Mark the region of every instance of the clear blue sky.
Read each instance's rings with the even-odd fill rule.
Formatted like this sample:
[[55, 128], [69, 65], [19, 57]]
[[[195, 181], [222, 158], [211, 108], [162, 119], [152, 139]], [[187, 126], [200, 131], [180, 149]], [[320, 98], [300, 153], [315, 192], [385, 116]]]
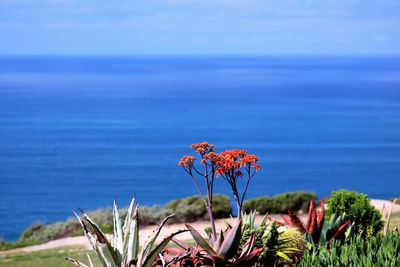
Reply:
[[82, 0], [0, 0], [0, 54], [400, 54], [400, 0], [247, 0]]

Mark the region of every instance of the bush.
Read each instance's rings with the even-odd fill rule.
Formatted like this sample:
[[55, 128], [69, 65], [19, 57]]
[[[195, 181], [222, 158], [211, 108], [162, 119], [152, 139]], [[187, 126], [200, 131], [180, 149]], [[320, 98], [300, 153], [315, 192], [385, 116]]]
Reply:
[[[164, 207], [155, 206], [149, 207], [142, 207], [139, 211], [139, 220], [141, 226], [154, 225], [159, 223], [167, 216], [173, 213], [177, 214], [168, 223], [192, 222], [201, 219], [208, 219], [207, 211], [203, 202], [198, 196], [194, 196], [186, 198], [174, 200], [170, 202]], [[0, 248], [12, 248], [41, 243], [60, 238], [71, 236], [77, 236], [83, 234], [80, 224], [76, 219], [71, 217], [67, 221], [50, 224], [35, 224], [24, 231], [16, 242], [8, 243], [0, 240]], [[113, 220], [112, 209], [108, 209], [98, 210], [87, 213], [100, 227], [106, 233], [113, 233]], [[214, 214], [215, 218], [226, 218], [230, 216], [232, 209], [228, 196], [215, 195], [213, 201]], [[126, 209], [121, 209], [120, 213], [123, 218], [126, 214]]]
[[248, 200], [243, 203], [243, 209], [245, 212], [249, 212], [253, 210], [257, 210], [260, 214], [273, 213], [273, 214], [280, 213], [286, 213], [288, 209], [295, 211], [307, 211], [310, 201], [315, 201], [317, 197], [315, 193], [303, 192], [290, 192], [271, 197], [271, 198], [265, 196]]
[[383, 223], [380, 212], [371, 205], [370, 200], [366, 194], [361, 194], [351, 191], [341, 190], [332, 193], [331, 198], [327, 202], [328, 207], [326, 213], [326, 218], [329, 218], [331, 214], [336, 214], [340, 215], [344, 213], [346, 214], [346, 218], [355, 223], [354, 228], [355, 232], [365, 238], [368, 238], [375, 235], [379, 233], [383, 227]]
[[368, 240], [364, 240], [361, 236], [356, 237], [346, 244], [342, 244], [339, 242], [335, 241], [330, 244], [329, 250], [325, 247], [320, 248], [319, 253], [305, 253], [304, 257], [299, 266], [347, 266], [351, 267], [360, 266], [400, 266], [400, 232], [393, 232], [383, 236], [376, 236], [372, 237]]
[[[207, 210], [203, 201], [200, 197], [196, 196], [193, 196], [182, 199], [175, 200], [167, 204], [164, 208], [163, 213], [161, 217], [165, 217], [167, 214], [175, 213], [174, 217], [170, 219], [172, 223], [183, 222], [192, 222], [198, 220], [208, 219]], [[232, 208], [230, 203], [230, 199], [226, 196], [220, 195], [214, 195], [213, 200], [213, 213], [215, 219], [222, 218], [226, 218], [230, 216], [232, 212]]]

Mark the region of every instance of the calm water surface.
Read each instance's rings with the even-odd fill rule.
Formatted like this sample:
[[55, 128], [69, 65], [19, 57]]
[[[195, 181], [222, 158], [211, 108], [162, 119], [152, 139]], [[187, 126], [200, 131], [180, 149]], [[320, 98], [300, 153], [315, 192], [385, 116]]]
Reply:
[[[135, 192], [142, 205], [163, 204], [171, 199], [196, 194], [189, 178], [176, 165], [181, 156], [189, 153], [189, 144], [206, 140], [216, 145], [220, 150], [234, 147], [246, 149], [260, 156], [263, 169], [253, 180], [248, 196], [269, 195], [298, 190], [315, 191], [322, 197], [337, 189], [345, 188], [364, 192], [375, 198], [389, 198], [400, 194], [400, 58], [252, 58], [234, 57], [165, 58], [57, 57], [1, 57], [0, 65], [0, 235], [7, 240], [16, 240], [23, 229], [35, 222], [53, 222], [67, 218], [77, 206], [87, 210], [110, 206], [114, 195], [118, 198], [121, 205], [126, 205]], [[226, 185], [219, 182], [217, 192], [228, 193]]]

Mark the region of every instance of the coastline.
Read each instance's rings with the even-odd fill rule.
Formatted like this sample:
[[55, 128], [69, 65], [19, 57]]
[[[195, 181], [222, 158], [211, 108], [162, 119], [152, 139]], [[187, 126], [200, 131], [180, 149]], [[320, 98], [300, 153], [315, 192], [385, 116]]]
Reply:
[[[39, 251], [73, 246], [74, 247], [79, 247], [85, 250], [90, 250], [91, 248], [87, 239], [85, 236], [78, 236], [76, 237], [67, 237], [54, 240], [41, 244], [8, 250], [0, 251], [0, 256], [29, 253]], [[371, 204], [382, 213], [383, 211], [384, 217], [389, 213], [392, 205], [391, 201], [380, 199], [371, 199]], [[175, 224], [165, 225], [162, 230], [162, 233], [159, 239], [174, 232], [181, 229], [185, 229], [185, 223], [177, 223]], [[156, 226], [152, 225], [150, 226], [146, 226], [140, 229], [140, 235], [139, 235], [141, 242], [144, 242], [150, 234], [151, 235]], [[209, 225], [209, 221], [201, 220], [189, 224], [198, 229], [203, 229]], [[216, 226], [219, 230], [224, 227], [226, 222], [232, 222], [233, 218], [227, 218], [225, 219], [220, 219], [216, 220]], [[393, 204], [392, 214], [400, 213], [400, 204]], [[178, 237], [183, 240], [190, 239], [190, 233], [183, 233]], [[275, 220], [281, 220], [280, 215], [274, 214], [268, 216]], [[256, 217], [256, 223], [260, 222], [264, 216], [258, 214]], [[303, 214], [299, 216], [302, 220], [307, 217], [307, 214]], [[110, 234], [107, 234], [108, 238], [112, 238]]]

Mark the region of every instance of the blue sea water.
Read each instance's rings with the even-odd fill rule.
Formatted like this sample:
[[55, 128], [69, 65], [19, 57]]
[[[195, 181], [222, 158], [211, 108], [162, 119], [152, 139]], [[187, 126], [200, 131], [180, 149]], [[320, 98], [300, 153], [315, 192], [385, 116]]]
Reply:
[[[0, 57], [0, 235], [7, 240], [16, 240], [23, 229], [35, 222], [54, 222], [71, 216], [73, 208], [80, 207], [87, 210], [110, 206], [115, 195], [122, 206], [127, 205], [134, 192], [142, 205], [162, 204], [172, 199], [196, 194], [190, 180], [177, 165], [181, 156], [190, 153], [189, 144], [206, 140], [216, 145], [218, 151], [230, 148], [242, 148], [260, 156], [263, 170], [254, 177], [248, 193], [249, 197], [301, 190], [314, 191], [321, 197], [329, 195], [331, 191], [344, 188], [366, 193], [375, 198], [390, 198], [400, 194], [400, 58], [304, 57], [209, 57]], [[221, 181], [217, 185], [217, 192], [228, 193], [227, 185]]]

